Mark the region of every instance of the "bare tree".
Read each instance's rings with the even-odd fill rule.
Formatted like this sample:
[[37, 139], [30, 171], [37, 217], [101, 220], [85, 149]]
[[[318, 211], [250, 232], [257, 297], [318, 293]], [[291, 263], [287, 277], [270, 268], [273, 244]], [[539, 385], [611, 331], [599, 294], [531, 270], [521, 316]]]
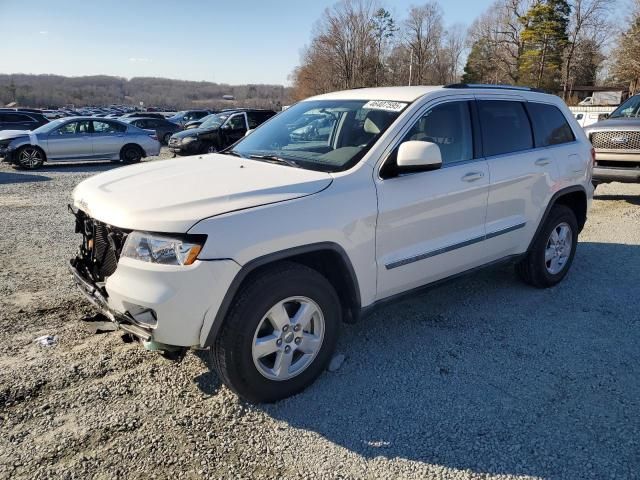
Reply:
[[413, 78], [409, 79], [411, 83], [422, 84], [430, 80], [427, 75], [430, 66], [434, 59], [435, 54], [441, 43], [444, 28], [443, 27], [442, 10], [437, 2], [431, 1], [419, 7], [411, 7], [408, 18], [404, 21], [404, 28], [405, 42], [413, 57], [413, 62], [415, 66], [413, 70]]
[[571, 13], [568, 31], [568, 45], [565, 52], [563, 70], [563, 99], [566, 101], [570, 92], [570, 84], [574, 74], [574, 60], [576, 56], [576, 50], [581, 44], [589, 48], [595, 46], [599, 48], [605, 40], [605, 34], [610, 31], [608, 17], [615, 0], [570, 0]]

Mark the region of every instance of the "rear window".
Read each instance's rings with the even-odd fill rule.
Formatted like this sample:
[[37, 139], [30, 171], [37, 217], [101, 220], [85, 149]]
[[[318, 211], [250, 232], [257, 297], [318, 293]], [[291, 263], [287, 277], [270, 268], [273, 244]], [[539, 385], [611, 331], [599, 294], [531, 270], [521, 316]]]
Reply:
[[533, 141], [530, 124], [524, 107], [523, 102], [495, 100], [482, 100], [478, 102], [478, 107], [482, 133], [484, 156], [491, 156], [521, 151], [533, 148]]
[[8, 122], [33, 122], [32, 118], [26, 115], [18, 113], [7, 113], [3, 114], [3, 121]]
[[561, 111], [554, 105], [529, 102], [527, 106], [532, 120], [536, 147], [542, 147], [571, 142], [576, 140], [572, 130]]

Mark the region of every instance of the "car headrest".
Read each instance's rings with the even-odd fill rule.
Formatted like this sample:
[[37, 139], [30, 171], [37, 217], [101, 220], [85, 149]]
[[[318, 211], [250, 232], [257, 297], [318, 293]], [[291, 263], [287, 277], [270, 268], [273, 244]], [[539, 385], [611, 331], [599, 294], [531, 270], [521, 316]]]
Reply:
[[371, 110], [367, 115], [364, 122], [363, 128], [365, 132], [370, 134], [377, 135], [384, 129], [388, 126], [389, 122], [389, 116], [386, 112], [378, 110]]

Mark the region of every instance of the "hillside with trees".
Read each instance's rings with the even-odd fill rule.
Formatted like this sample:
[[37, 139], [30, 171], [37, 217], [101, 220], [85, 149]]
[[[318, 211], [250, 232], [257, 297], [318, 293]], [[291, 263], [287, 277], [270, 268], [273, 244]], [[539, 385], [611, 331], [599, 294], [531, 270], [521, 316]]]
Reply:
[[[266, 108], [276, 108], [288, 104], [289, 89], [281, 85], [234, 85], [145, 77], [135, 77], [131, 79], [109, 76], [94, 76], [68, 77], [53, 75], [0, 74], [0, 104], [4, 105], [14, 101], [23, 106], [41, 107], [73, 104], [78, 106], [119, 104], [138, 105], [143, 101], [145, 106], [160, 106], [171, 110], [197, 107], [208, 108], [223, 108], [237, 105]], [[235, 101], [224, 100], [223, 95], [233, 95]]]

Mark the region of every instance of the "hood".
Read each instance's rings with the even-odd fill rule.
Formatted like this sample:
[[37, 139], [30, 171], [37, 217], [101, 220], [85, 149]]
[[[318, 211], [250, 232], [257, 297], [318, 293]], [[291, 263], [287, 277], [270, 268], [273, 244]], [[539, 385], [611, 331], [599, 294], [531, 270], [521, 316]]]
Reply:
[[212, 132], [218, 130], [218, 128], [211, 128], [203, 129], [200, 127], [195, 128], [191, 128], [177, 132], [172, 135], [178, 138], [183, 138], [189, 136], [196, 136], [199, 134]]
[[98, 220], [121, 228], [171, 233], [185, 233], [196, 223], [205, 218], [247, 208], [299, 198], [322, 191], [332, 183], [332, 176], [325, 172], [320, 172], [217, 154], [150, 162], [118, 168], [99, 174], [84, 181], [77, 186], [73, 194], [74, 205]]
[[606, 130], [629, 129], [640, 129], [640, 118], [613, 118], [599, 121], [585, 127], [585, 131], [598, 130]]
[[1, 130], [0, 133], [0, 140], [13, 139], [25, 136], [29, 136], [30, 131], [26, 130]]

